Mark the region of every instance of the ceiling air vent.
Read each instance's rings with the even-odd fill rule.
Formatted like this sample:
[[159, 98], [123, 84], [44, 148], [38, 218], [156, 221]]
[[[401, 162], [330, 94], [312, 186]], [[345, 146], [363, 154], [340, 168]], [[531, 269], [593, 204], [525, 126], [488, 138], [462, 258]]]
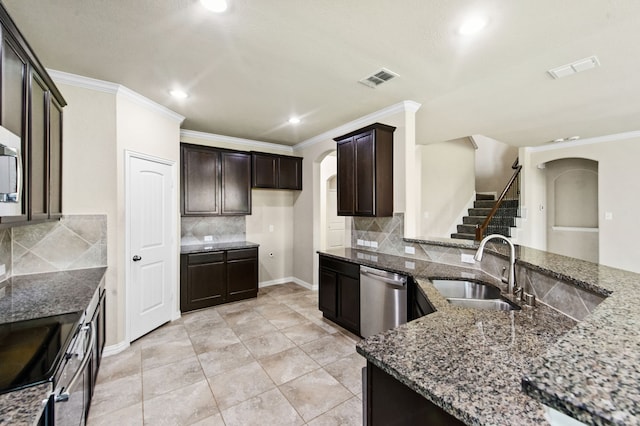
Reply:
[[400, 75], [382, 67], [380, 70], [369, 76], [359, 80], [359, 82], [371, 88], [375, 88], [381, 84], [386, 82]]
[[547, 71], [549, 75], [555, 79], [558, 79], [600, 66], [599, 60], [595, 55], [590, 57], [586, 58], [575, 61], [572, 63], [561, 66]]

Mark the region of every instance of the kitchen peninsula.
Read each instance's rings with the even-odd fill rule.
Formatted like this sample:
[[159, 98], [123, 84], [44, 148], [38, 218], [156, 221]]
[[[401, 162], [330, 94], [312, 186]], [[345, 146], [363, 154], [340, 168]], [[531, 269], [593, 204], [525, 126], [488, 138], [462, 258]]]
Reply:
[[[640, 337], [635, 326], [640, 313], [634, 288], [640, 281], [638, 274], [524, 247], [517, 247], [518, 266], [562, 280], [603, 300], [580, 323], [544, 305], [507, 312], [471, 310], [450, 305], [431, 284], [429, 278], [465, 278], [500, 284], [498, 279], [482, 270], [430, 261], [350, 249], [327, 251], [322, 254], [365, 265], [412, 275], [437, 312], [362, 341], [356, 349], [367, 361], [466, 424], [547, 424], [544, 404], [589, 424], [640, 424], [640, 400], [637, 387], [640, 362]], [[461, 241], [415, 239], [406, 242], [471, 252], [477, 245]], [[494, 258], [505, 260], [504, 247], [493, 245]]]

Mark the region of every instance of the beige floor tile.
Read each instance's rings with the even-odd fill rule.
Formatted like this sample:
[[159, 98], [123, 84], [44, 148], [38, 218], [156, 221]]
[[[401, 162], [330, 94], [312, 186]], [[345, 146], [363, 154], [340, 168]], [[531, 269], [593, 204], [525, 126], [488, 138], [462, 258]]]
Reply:
[[134, 348], [130, 347], [115, 355], [103, 358], [100, 365], [98, 377], [98, 383], [109, 381], [138, 374], [140, 374], [142, 366], [141, 350], [140, 346]]
[[253, 299], [246, 301], [240, 301], [216, 306], [215, 310], [222, 315], [226, 315], [234, 313], [239, 313], [249, 311], [253, 308]]
[[219, 327], [201, 331], [190, 336], [195, 352], [198, 354], [211, 351], [217, 349], [236, 343], [240, 343], [239, 339], [231, 328], [227, 327], [225, 322], [225, 327]]
[[135, 341], [135, 343], [143, 349], [159, 344], [163, 344], [168, 341], [180, 340], [188, 337], [186, 329], [182, 323], [178, 324], [168, 323]]
[[218, 413], [214, 415], [206, 418], [197, 422], [191, 424], [190, 426], [225, 426], [222, 416], [220, 413]]
[[252, 308], [257, 312], [266, 317], [265, 315], [271, 315], [290, 311], [290, 308], [284, 304], [278, 303], [265, 303]]
[[222, 411], [222, 415], [225, 422], [226, 426], [239, 426], [294, 425], [300, 425], [305, 424], [303, 420], [278, 389], [273, 389], [239, 404]]
[[142, 374], [143, 392], [143, 399], [147, 400], [177, 389], [202, 381], [205, 377], [197, 357], [193, 356], [194, 357], [151, 369], [145, 369]]
[[219, 407], [222, 410], [237, 404], [262, 393], [276, 387], [273, 382], [257, 362], [253, 362], [227, 372], [218, 375], [214, 377], [209, 378], [209, 383]]
[[301, 345], [328, 335], [328, 333], [318, 325], [308, 321], [282, 330], [282, 333], [297, 345]]
[[253, 321], [260, 320], [264, 320], [264, 317], [263, 317], [252, 309], [246, 310], [234, 312], [226, 313], [220, 313], [229, 326], [236, 326], [248, 323]]
[[322, 369], [319, 369], [282, 385], [280, 389], [283, 394], [303, 418], [306, 422], [316, 417], [349, 399], [354, 395], [350, 392], [328, 373]]
[[97, 417], [94, 414], [95, 410], [91, 409], [89, 413], [89, 417], [87, 421], [87, 426], [111, 426], [115, 425], [122, 426], [143, 426], [142, 409], [142, 401], [133, 405], [115, 411], [109, 412]]
[[237, 343], [197, 355], [206, 376], [211, 377], [247, 364], [255, 360], [242, 343]]
[[228, 327], [222, 316], [216, 311], [211, 309], [208, 311], [202, 311], [192, 314], [193, 316], [184, 318], [183, 323], [185, 328], [190, 335], [220, 327]]
[[299, 348], [297, 347], [260, 359], [259, 362], [274, 382], [279, 385], [301, 376], [307, 373], [319, 368], [319, 365]]
[[341, 334], [342, 333], [337, 333], [316, 340], [300, 346], [311, 358], [321, 365], [326, 365], [346, 356], [350, 355], [356, 352], [355, 343]]
[[206, 380], [196, 383], [170, 392], [144, 402], [144, 425], [163, 426], [187, 425], [219, 413], [218, 409]]
[[306, 316], [310, 321], [322, 328], [329, 334], [334, 334], [340, 332], [341, 327], [338, 326], [334, 323], [328, 320], [321, 315], [314, 318], [310, 316]]
[[263, 358], [291, 348], [297, 346], [283, 334], [279, 332], [272, 332], [256, 338], [245, 341], [244, 344], [256, 359]]
[[366, 366], [366, 359], [357, 353], [353, 353], [353, 354], [324, 366], [324, 369], [335, 378], [344, 386], [351, 391], [354, 395], [362, 392], [362, 385], [361, 372], [362, 368]]
[[240, 340], [245, 341], [252, 339], [271, 332], [277, 331], [277, 328], [273, 325], [266, 319], [262, 318], [251, 322], [234, 326], [231, 327]]
[[291, 327], [308, 321], [309, 320], [298, 313], [292, 310], [291, 312], [288, 312], [271, 315], [265, 315], [271, 324], [272, 324], [278, 329], [283, 329]]
[[140, 374], [102, 383], [96, 385], [91, 404], [91, 415], [98, 417], [141, 402], [142, 400], [142, 379]]
[[178, 339], [169, 339], [161, 343], [157, 343], [152, 346], [142, 348], [142, 366], [143, 370], [157, 367], [179, 361], [196, 355], [188, 336]]
[[338, 425], [343, 426], [360, 426], [363, 424], [362, 413], [362, 401], [355, 397], [353, 397], [343, 403], [307, 423], [310, 426], [334, 426]]

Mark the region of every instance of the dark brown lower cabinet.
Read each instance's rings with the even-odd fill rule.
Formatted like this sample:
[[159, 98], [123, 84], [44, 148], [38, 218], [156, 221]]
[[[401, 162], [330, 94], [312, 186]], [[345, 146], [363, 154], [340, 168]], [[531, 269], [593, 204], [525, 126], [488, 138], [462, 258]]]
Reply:
[[319, 309], [323, 312], [323, 316], [360, 336], [360, 290], [359, 265], [320, 255], [319, 274]]
[[240, 300], [257, 296], [258, 286], [258, 248], [249, 248], [212, 252], [185, 254], [181, 254], [181, 283], [180, 306], [182, 312], [200, 309], [228, 302]]
[[364, 398], [365, 404], [364, 418], [366, 426], [461, 426], [465, 424], [385, 372], [368, 361], [366, 369], [366, 386]]

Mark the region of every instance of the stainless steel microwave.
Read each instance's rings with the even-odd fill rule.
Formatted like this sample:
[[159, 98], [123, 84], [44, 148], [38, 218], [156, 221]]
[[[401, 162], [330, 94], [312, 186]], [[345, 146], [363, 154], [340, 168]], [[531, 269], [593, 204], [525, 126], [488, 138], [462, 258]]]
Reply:
[[18, 216], [22, 214], [23, 161], [21, 149], [21, 138], [4, 127], [0, 126], [0, 217], [14, 216]]

